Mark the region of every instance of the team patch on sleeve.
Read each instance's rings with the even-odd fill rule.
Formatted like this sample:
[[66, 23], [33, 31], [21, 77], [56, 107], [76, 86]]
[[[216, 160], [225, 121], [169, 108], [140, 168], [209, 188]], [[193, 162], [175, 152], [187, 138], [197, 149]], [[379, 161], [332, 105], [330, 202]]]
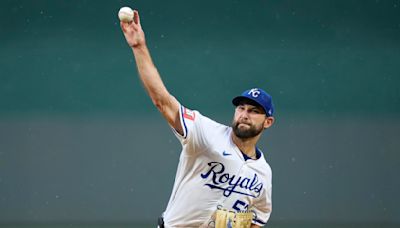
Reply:
[[195, 112], [192, 110], [188, 109], [184, 107], [183, 110], [183, 117], [186, 119], [194, 121], [195, 119]]

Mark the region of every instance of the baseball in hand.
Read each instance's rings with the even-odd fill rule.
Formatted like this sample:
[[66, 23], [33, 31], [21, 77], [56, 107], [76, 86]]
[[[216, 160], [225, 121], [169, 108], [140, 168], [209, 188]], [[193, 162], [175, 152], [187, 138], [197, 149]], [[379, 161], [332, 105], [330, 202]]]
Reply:
[[119, 10], [118, 14], [118, 18], [119, 16], [120, 21], [125, 22], [129, 22], [133, 21], [134, 15], [133, 10], [129, 7], [123, 7]]

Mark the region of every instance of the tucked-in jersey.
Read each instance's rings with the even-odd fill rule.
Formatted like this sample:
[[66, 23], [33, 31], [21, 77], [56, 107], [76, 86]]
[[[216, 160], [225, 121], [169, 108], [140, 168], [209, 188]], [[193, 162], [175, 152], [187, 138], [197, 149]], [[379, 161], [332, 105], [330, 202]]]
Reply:
[[180, 105], [180, 119], [183, 130], [183, 136], [174, 130], [175, 134], [182, 144], [182, 149], [171, 196], [164, 214], [165, 227], [196, 227], [212, 225], [212, 215], [219, 207], [237, 211], [253, 211], [253, 224], [261, 226], [265, 225], [271, 213], [271, 198], [272, 176], [271, 169], [263, 155], [256, 160], [250, 159], [246, 160], [239, 148], [232, 141], [232, 128], [216, 122], [202, 115], [197, 111], [192, 111]]

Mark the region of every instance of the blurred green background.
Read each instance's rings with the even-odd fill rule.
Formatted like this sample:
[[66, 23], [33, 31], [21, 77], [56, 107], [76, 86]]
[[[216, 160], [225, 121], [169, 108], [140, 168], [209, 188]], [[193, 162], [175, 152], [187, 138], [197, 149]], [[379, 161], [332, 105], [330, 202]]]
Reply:
[[124, 39], [117, 16], [119, 8], [127, 5], [140, 10], [141, 19], [153, 57], [167, 87], [183, 104], [225, 124], [231, 123], [233, 111], [230, 99], [250, 87], [262, 87], [273, 95], [276, 108], [276, 124], [266, 132], [259, 144], [273, 170], [273, 211], [268, 227], [400, 227], [399, 195], [400, 153], [400, 0], [313, 0], [191, 1], [153, 1], [149, 0], [119, 1], [1, 0], [0, 8], [0, 227], [66, 227], [155, 227], [156, 219], [166, 207], [172, 187], [181, 146], [153, 106], [137, 77], [133, 56]]

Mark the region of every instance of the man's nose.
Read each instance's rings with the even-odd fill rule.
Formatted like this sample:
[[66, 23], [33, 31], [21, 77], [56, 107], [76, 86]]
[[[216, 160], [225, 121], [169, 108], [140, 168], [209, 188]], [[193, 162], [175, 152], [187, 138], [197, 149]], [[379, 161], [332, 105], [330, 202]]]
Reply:
[[247, 110], [243, 110], [240, 114], [240, 117], [243, 119], [248, 119], [248, 114], [249, 114]]

